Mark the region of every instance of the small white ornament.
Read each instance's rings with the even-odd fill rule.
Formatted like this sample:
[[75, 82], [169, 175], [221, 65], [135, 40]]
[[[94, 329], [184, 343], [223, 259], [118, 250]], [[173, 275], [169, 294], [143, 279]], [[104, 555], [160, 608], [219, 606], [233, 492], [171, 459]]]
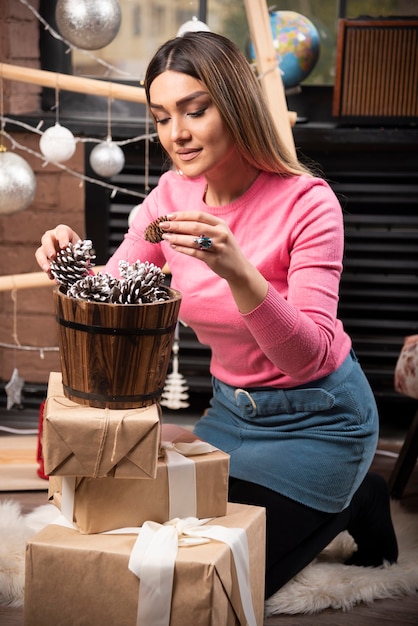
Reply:
[[21, 394], [24, 384], [24, 379], [19, 376], [18, 368], [14, 368], [10, 381], [5, 385], [5, 389], [7, 397], [7, 411], [14, 407], [13, 406], [17, 405], [17, 406], [21, 405]]
[[42, 135], [40, 141], [40, 149], [42, 153], [48, 161], [57, 162], [61, 162], [66, 161], [72, 157], [76, 148], [76, 141], [74, 136], [70, 130], [57, 122], [55, 125], [47, 129]]
[[121, 25], [121, 9], [117, 0], [58, 0], [55, 15], [58, 28], [62, 36], [70, 43], [79, 48], [87, 50], [96, 50], [105, 47], [116, 37]]
[[172, 372], [167, 376], [161, 398], [160, 405], [173, 410], [190, 407], [187, 401], [189, 397], [187, 392], [189, 388], [184, 377], [179, 371], [179, 323], [177, 323], [174, 336], [174, 341], [172, 349]]
[[96, 145], [91, 152], [89, 161], [92, 168], [97, 174], [103, 177], [109, 178], [119, 173], [123, 169], [125, 162], [125, 157], [121, 148], [109, 139]]
[[26, 209], [32, 203], [36, 190], [36, 179], [33, 171], [27, 162], [21, 157], [15, 153], [5, 151], [0, 153], [0, 215], [7, 214], [12, 214]]
[[194, 16], [191, 20], [184, 23], [179, 29], [177, 33], [178, 37], [183, 35], [187, 32], [210, 32], [209, 26], [203, 22], [199, 20]]

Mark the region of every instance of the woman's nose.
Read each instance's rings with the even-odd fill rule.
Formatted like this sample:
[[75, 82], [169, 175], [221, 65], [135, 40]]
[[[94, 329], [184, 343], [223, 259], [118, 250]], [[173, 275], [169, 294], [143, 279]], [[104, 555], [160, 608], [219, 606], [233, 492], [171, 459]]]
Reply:
[[172, 140], [175, 142], [184, 142], [190, 138], [190, 133], [185, 124], [180, 121], [174, 121], [174, 119], [172, 123], [171, 134]]

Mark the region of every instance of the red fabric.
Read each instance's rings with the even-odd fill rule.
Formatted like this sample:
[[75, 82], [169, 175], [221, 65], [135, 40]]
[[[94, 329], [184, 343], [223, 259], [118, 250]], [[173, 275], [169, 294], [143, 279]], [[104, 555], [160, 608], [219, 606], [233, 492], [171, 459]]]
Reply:
[[44, 465], [42, 443], [43, 423], [44, 409], [45, 405], [45, 401], [41, 403], [39, 413], [38, 432], [37, 457], [38, 466], [37, 473], [40, 478], [47, 480], [50, 478], [44, 473]]

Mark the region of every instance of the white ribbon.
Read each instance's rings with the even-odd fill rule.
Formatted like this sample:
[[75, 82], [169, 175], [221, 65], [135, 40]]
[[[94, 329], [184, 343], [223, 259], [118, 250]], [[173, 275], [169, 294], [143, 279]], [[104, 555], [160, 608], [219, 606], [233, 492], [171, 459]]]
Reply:
[[74, 518], [75, 496], [75, 484], [76, 478], [73, 476], [63, 476], [62, 481], [61, 510], [62, 514], [66, 517], [68, 521], [72, 523]]
[[152, 522], [145, 522], [136, 541], [129, 560], [129, 569], [140, 579], [137, 620], [137, 626], [148, 624], [155, 626], [169, 626], [175, 561], [178, 547], [197, 545], [213, 539], [227, 544], [231, 550], [235, 564], [242, 605], [248, 626], [256, 626], [256, 620], [252, 604], [249, 577], [249, 557], [247, 537], [244, 529], [210, 525], [205, 525], [208, 520], [200, 520], [196, 518], [174, 519], [162, 525]]
[[164, 441], [161, 444], [166, 460], [168, 477], [169, 497], [169, 512], [168, 519], [191, 517], [197, 516], [197, 495], [195, 463], [186, 457], [197, 455], [205, 454], [218, 450], [214, 446], [199, 440], [188, 443], [182, 442], [175, 443]]

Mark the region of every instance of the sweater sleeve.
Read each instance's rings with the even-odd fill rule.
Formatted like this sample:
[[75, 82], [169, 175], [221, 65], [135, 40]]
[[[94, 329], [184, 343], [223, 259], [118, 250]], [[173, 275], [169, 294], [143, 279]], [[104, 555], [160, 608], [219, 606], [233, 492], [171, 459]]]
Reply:
[[[314, 378], [330, 357], [332, 344], [337, 333], [340, 338], [345, 334], [336, 331], [342, 326], [337, 316], [339, 285], [342, 269], [343, 241], [343, 226], [341, 208], [337, 199], [327, 187], [315, 187], [298, 200], [298, 207], [289, 243], [289, 265], [287, 277], [287, 294], [279, 293], [270, 282], [266, 299], [255, 309], [242, 317], [260, 348], [273, 364], [293, 379], [302, 381]], [[344, 336], [346, 343], [349, 338]]]

